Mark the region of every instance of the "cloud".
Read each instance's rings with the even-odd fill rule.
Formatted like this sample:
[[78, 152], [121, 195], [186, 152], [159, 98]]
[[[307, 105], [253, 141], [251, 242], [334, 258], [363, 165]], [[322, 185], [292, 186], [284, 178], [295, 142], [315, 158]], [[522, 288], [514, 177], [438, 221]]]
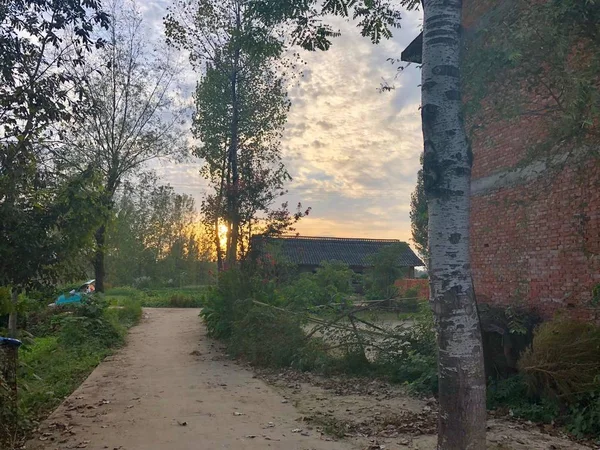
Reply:
[[[294, 204], [299, 201], [312, 208], [311, 215], [299, 223], [297, 232], [312, 235], [396, 238], [406, 240], [410, 239], [409, 203], [416, 180], [422, 143], [419, 109], [420, 95], [420, 70], [413, 65], [399, 73], [387, 58], [399, 58], [401, 52], [418, 35], [421, 18], [420, 12], [403, 13], [402, 28], [394, 31], [394, 38], [374, 46], [368, 38], [361, 37], [355, 22], [332, 18], [333, 27], [340, 30], [342, 34], [327, 52], [300, 52], [306, 63], [302, 77], [288, 90], [292, 104], [282, 142], [284, 162], [293, 178], [285, 199]], [[192, 194], [199, 199], [206, 189], [206, 182], [198, 175], [199, 164], [158, 167], [162, 176], [178, 189]], [[154, 27], [161, 27], [167, 0], [148, 0], [144, 12]], [[197, 77], [188, 67], [184, 84], [192, 87]], [[383, 81], [392, 84], [396, 89], [380, 94], [377, 89]]]

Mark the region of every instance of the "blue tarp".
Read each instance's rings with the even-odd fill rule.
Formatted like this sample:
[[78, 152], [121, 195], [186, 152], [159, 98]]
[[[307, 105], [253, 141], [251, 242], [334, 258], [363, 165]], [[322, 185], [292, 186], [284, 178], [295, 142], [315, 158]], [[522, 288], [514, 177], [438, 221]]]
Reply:
[[66, 304], [73, 303], [77, 303], [81, 302], [83, 296], [79, 293], [74, 293], [72, 294], [68, 294], [68, 296], [64, 294], [60, 295], [56, 301], [56, 305]]
[[0, 337], [0, 346], [18, 347], [22, 345], [21, 341], [12, 338]]

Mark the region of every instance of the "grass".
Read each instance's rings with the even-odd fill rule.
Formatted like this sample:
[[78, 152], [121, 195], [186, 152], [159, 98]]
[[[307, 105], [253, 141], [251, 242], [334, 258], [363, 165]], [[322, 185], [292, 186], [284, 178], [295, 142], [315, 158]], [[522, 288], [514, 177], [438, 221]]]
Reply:
[[[43, 308], [28, 313], [32, 327], [24, 330], [24, 343], [19, 352], [18, 379], [19, 434], [21, 438], [77, 388], [81, 383], [103, 359], [124, 344], [127, 329], [138, 322], [142, 314], [141, 303], [138, 299], [122, 296], [118, 301], [118, 305], [109, 306], [105, 299], [100, 296], [96, 296], [81, 305], [72, 305], [62, 308]], [[4, 448], [6, 436], [0, 433], [0, 448]], [[2, 410], [3, 404], [0, 397], [0, 417], [8, 410]], [[38, 334], [30, 338], [32, 332]]]
[[178, 288], [165, 288], [147, 289], [141, 290], [130, 287], [123, 287], [113, 288], [106, 291], [106, 298], [114, 305], [118, 305], [123, 298], [133, 298], [140, 301], [142, 307], [166, 307], [189, 308], [198, 308], [204, 306], [204, 296], [208, 286], [187, 286]]
[[109, 347], [100, 347], [90, 344], [70, 348], [62, 344], [57, 336], [35, 338], [33, 345], [29, 346], [20, 353], [20, 360], [21, 364], [19, 376], [19, 404], [22, 416], [29, 422], [33, 422], [37, 419], [46, 416], [80, 385], [89, 374], [113, 349]]

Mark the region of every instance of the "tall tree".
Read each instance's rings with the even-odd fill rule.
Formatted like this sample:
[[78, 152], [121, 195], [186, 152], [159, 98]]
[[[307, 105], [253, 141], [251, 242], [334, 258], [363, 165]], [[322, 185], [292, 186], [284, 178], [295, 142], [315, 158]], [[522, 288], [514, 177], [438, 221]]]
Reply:
[[[276, 112], [265, 119], [265, 113], [259, 108], [253, 108], [257, 118], [250, 116], [251, 96], [263, 89], [258, 95], [265, 96], [265, 86], [281, 97], [281, 87], [273, 78], [269, 62], [281, 55], [283, 44], [278, 38], [274, 29], [265, 25], [252, 11], [252, 3], [242, 0], [215, 0], [200, 2], [179, 0], [170, 8], [165, 20], [168, 43], [189, 50], [191, 63], [203, 75], [197, 90], [197, 114], [195, 128], [203, 143], [198, 154], [207, 160], [205, 175], [212, 180], [217, 192], [205, 201], [205, 207], [210, 206], [215, 229], [218, 256], [221, 258], [220, 244], [218, 236], [219, 218], [224, 218], [228, 230], [225, 258], [229, 267], [236, 263], [241, 240], [240, 234], [243, 218], [241, 197], [248, 187], [241, 185], [242, 154], [247, 157], [250, 140], [258, 141], [262, 138], [257, 123], [266, 128], [267, 135], [270, 127], [281, 127], [280, 113], [287, 108], [287, 100], [279, 101]], [[269, 112], [273, 106], [266, 104]], [[246, 183], [252, 180], [246, 175]]]
[[440, 415], [439, 420], [438, 450], [479, 450], [485, 448], [486, 413], [486, 391], [481, 333], [471, 274], [469, 248], [469, 221], [472, 154], [463, 123], [460, 78], [461, 34], [462, 1], [424, 0], [422, 79], [422, 122], [424, 141], [424, 188], [428, 203], [431, 299], [436, 320], [439, 353], [438, 358]]
[[90, 36], [95, 26], [107, 27], [108, 17], [98, 0], [17, 0], [0, 3], [0, 143], [0, 284], [12, 287], [13, 310], [9, 321], [12, 335], [16, 330], [15, 304], [20, 290], [29, 286], [55, 280], [62, 265], [76, 248], [72, 244], [80, 243], [86, 232], [81, 226], [91, 226], [83, 210], [81, 223], [70, 223], [74, 207], [87, 205], [65, 203], [65, 199], [75, 200], [84, 192], [90, 192], [89, 204], [93, 204], [94, 174], [86, 167], [77, 177], [65, 183], [64, 174], [57, 175], [57, 168], [48, 155], [48, 149], [54, 145], [57, 137], [52, 131], [53, 127], [72, 119], [73, 114], [83, 105], [80, 87], [75, 81], [73, 66], [81, 65], [87, 53], [95, 46], [101, 46], [103, 42]]
[[[368, 36], [376, 43], [383, 37], [391, 37], [390, 28], [398, 25], [399, 15], [386, 0], [338, 0], [328, 1], [312, 0], [308, 1], [286, 0], [218, 0], [203, 1], [177, 0], [165, 18], [168, 42], [190, 52], [190, 59], [196, 68], [208, 78], [219, 72], [229, 85], [220, 96], [227, 95], [227, 111], [221, 110], [221, 124], [228, 131], [222, 136], [227, 142], [227, 156], [215, 166], [222, 167], [222, 182], [218, 184], [217, 193], [207, 199], [206, 205], [211, 207], [213, 212], [222, 209], [220, 198], [225, 197], [225, 211], [211, 218], [227, 217], [228, 238], [225, 258], [229, 265], [234, 265], [243, 242], [242, 229], [247, 213], [261, 209], [255, 206], [244, 211], [242, 195], [251, 191], [247, 185], [241, 186], [241, 167], [240, 126], [242, 102], [240, 92], [248, 88], [243, 85], [253, 78], [245, 76], [245, 72], [263, 73], [267, 79], [272, 73], [274, 65], [280, 63], [287, 68], [293, 61], [281, 57], [290, 46], [298, 46], [310, 50], [326, 50], [331, 45], [331, 39], [339, 34], [323, 20], [323, 16], [331, 13], [347, 17], [352, 11], [354, 18], [359, 18], [363, 35]], [[275, 91], [282, 89], [271, 82], [270, 87]], [[257, 185], [264, 182], [265, 178], [261, 177]], [[281, 180], [284, 175], [282, 171], [279, 176]], [[214, 225], [217, 235], [218, 225]], [[218, 236], [216, 242], [219, 247]]]
[[[202, 211], [208, 224], [214, 229], [218, 261], [223, 260], [220, 246], [219, 225], [223, 223], [228, 227], [227, 248], [235, 247], [236, 257], [243, 255], [252, 232], [259, 232], [257, 224], [259, 216], [266, 217], [274, 200], [284, 193], [284, 184], [290, 178], [281, 161], [280, 139], [289, 106], [289, 102], [281, 79], [277, 77], [269, 67], [261, 62], [247, 65], [238, 73], [238, 153], [236, 157], [238, 176], [237, 190], [233, 178], [233, 168], [229, 157], [228, 140], [233, 106], [231, 102], [229, 78], [220, 71], [209, 69], [198, 85], [196, 98], [198, 111], [194, 117], [194, 134], [202, 143], [195, 153], [206, 162], [201, 173], [211, 181], [215, 191], [203, 201]], [[236, 207], [233, 216], [230, 206], [230, 195], [235, 189]], [[238, 230], [236, 243], [236, 233], [231, 232], [235, 226]]]
[[97, 291], [104, 291], [106, 230], [111, 214], [116, 193], [123, 181], [137, 172], [149, 161], [158, 158], [176, 157], [184, 153], [180, 131], [181, 113], [175, 101], [174, 79], [176, 75], [168, 56], [151, 47], [149, 37], [142, 27], [142, 18], [134, 3], [123, 0], [114, 0], [111, 6], [111, 22], [109, 30], [105, 37], [106, 45], [98, 54], [93, 64], [85, 67], [82, 84], [86, 97], [92, 101], [92, 109], [77, 116], [77, 128], [68, 130], [69, 143], [56, 156], [78, 170], [88, 165], [96, 167], [103, 173], [104, 189], [103, 206], [107, 212], [102, 223], [95, 232], [96, 253], [93, 261]]
[[[410, 212], [412, 239], [418, 252], [427, 266], [429, 264], [428, 235], [428, 214], [427, 199], [425, 193], [423, 179], [423, 169], [420, 168], [417, 175], [417, 183], [415, 189], [411, 195], [411, 208]], [[423, 163], [423, 155], [421, 155], [421, 167]]]

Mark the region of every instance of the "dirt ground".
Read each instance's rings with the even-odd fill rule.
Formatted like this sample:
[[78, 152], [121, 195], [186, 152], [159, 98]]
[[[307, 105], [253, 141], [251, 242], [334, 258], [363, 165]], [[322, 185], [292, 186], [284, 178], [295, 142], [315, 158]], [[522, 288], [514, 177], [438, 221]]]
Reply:
[[[143, 322], [131, 330], [126, 347], [103, 362], [77, 390], [44, 422], [26, 448], [32, 450], [45, 450], [83, 448], [91, 450], [214, 449], [281, 449], [316, 450], [435, 449], [436, 402], [410, 398], [398, 387], [375, 381], [330, 379], [287, 371], [254, 373], [226, 358], [218, 345], [207, 338], [196, 309], [145, 309]], [[532, 424], [519, 424], [491, 418], [489, 422], [488, 448], [498, 450], [573, 450], [590, 448], [544, 432]]]

